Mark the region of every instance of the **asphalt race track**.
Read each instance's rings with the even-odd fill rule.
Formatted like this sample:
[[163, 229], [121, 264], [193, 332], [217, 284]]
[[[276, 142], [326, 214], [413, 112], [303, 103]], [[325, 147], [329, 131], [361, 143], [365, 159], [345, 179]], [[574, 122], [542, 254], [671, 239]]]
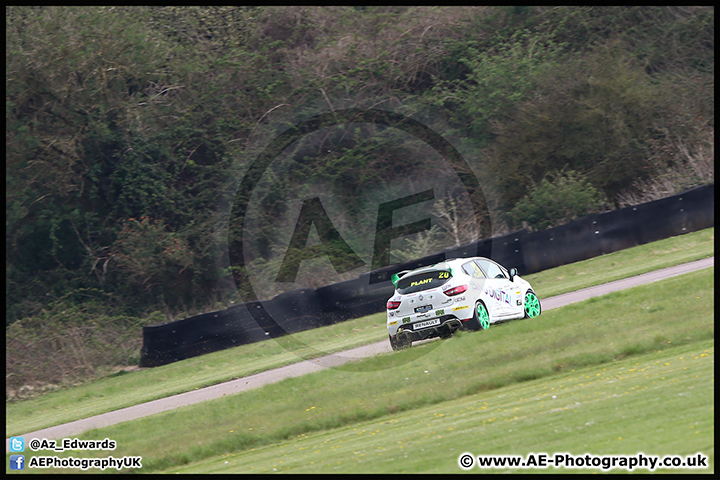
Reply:
[[[21, 435], [28, 438], [49, 439], [58, 439], [76, 435], [91, 429], [104, 427], [173, 409], [241, 392], [292, 377], [296, 377], [356, 360], [392, 351], [388, 341], [383, 341], [363, 346], [267, 371], [239, 379], [134, 406]], [[714, 266], [714, 256], [709, 258], [675, 266], [541, 300], [543, 312], [597, 296]], [[6, 452], [9, 452], [9, 439], [6, 439]]]

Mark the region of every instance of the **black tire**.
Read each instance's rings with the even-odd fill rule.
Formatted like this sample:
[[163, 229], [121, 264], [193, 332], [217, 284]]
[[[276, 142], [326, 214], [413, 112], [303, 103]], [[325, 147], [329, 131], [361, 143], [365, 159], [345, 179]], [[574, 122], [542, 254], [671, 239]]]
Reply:
[[471, 331], [477, 331], [487, 329], [489, 326], [489, 314], [486, 307], [482, 301], [477, 301], [474, 308], [473, 313], [473, 317], [465, 322], [466, 328]]
[[444, 330], [439, 333], [438, 336], [442, 339], [447, 339], [453, 336], [454, 332], [454, 331], [447, 329], [449, 330]]
[[541, 304], [539, 299], [533, 291], [534, 290], [529, 289], [525, 294], [524, 311], [524, 319], [538, 317], [541, 313]]
[[398, 350], [402, 350], [410, 347], [412, 342], [410, 341], [398, 341], [397, 336], [394, 338], [389, 335], [389, 341], [391, 346], [393, 350], [397, 351]]

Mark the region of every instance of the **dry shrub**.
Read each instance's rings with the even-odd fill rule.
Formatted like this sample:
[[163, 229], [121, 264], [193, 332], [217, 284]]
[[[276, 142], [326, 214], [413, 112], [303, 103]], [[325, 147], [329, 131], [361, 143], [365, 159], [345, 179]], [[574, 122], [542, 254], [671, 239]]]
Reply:
[[6, 328], [6, 396], [8, 400], [27, 398], [62, 386], [84, 382], [106, 374], [115, 366], [137, 365], [142, 344], [142, 324], [163, 323], [164, 317], [157, 312], [145, 320], [126, 316], [96, 316], [83, 307], [56, 304], [49, 310], [45, 310], [32, 317], [21, 319]]
[[620, 207], [635, 205], [667, 197], [698, 186], [714, 183], [714, 131], [709, 131], [706, 135], [706, 140], [693, 146], [680, 139], [671, 143], [674, 155], [675, 161], [659, 169], [657, 174], [647, 179], [640, 179], [633, 184], [632, 189], [619, 193], [617, 199]]
[[328, 9], [305, 8], [300, 11], [284, 13], [292, 17], [289, 23], [306, 22], [306, 31], [323, 31], [323, 41], [319, 43], [308, 41], [309, 35], [302, 43], [302, 47], [288, 50], [288, 64], [294, 78], [302, 78], [302, 83], [307, 85], [308, 77], [321, 83], [334, 77], [339, 78], [358, 69], [366, 69], [367, 76], [358, 88], [363, 89], [375, 87], [384, 90], [393, 84], [399, 86], [412, 86], [423, 81], [434, 72], [445, 50], [447, 39], [460, 38], [462, 31], [459, 27], [479, 14], [483, 7], [410, 7], [401, 12], [386, 12], [379, 10], [372, 14], [366, 12], [362, 14], [352, 9], [335, 7]]

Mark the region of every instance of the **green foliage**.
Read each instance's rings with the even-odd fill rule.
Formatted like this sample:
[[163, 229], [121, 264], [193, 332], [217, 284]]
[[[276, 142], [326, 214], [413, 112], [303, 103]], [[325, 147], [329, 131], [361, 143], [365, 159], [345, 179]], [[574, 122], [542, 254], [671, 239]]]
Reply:
[[515, 115], [494, 127], [497, 138], [489, 150], [488, 169], [495, 176], [508, 204], [514, 203], [535, 177], [566, 168], [582, 172], [595, 187], [600, 188], [611, 198], [639, 177], [647, 176], [649, 170], [648, 153], [653, 124], [657, 121], [662, 107], [660, 93], [636, 63], [612, 46], [578, 60], [555, 68], [535, 97], [519, 103]]
[[532, 232], [564, 224], [584, 215], [605, 210], [607, 206], [607, 201], [604, 195], [576, 172], [570, 171], [563, 173], [546, 177], [525, 196], [516, 205], [508, 214], [515, 226], [528, 228]]
[[[217, 265], [216, 226], [208, 223], [219, 203], [227, 176], [226, 147], [218, 137], [226, 135], [208, 113], [187, 101], [181, 94], [186, 85], [174, 82], [189, 67], [205, 72], [184, 50], [174, 48], [152, 29], [144, 9], [106, 8], [62, 8], [12, 9], [9, 21], [8, 68], [8, 160], [7, 165], [9, 306], [10, 317], [29, 312], [26, 298], [62, 294], [62, 288], [101, 287], [129, 298], [147, 286], [147, 276], [138, 275], [129, 268], [118, 270], [110, 258], [124, 219], [146, 215], [161, 218], [176, 231], [181, 230], [182, 241], [193, 245], [194, 275], [186, 275], [179, 291], [187, 293], [194, 286], [198, 294], [209, 293], [221, 275]], [[136, 297], [136, 306], [150, 308], [158, 301], [155, 294]], [[167, 294], [162, 301], [172, 308], [183, 307], [183, 299]], [[57, 283], [56, 271], [65, 271], [72, 282]], [[182, 56], [182, 61], [171, 61], [173, 56]], [[18, 300], [27, 304], [18, 309]]]
[[116, 251], [113, 256], [119, 264], [120, 268], [127, 272], [126, 276], [132, 284], [142, 286], [145, 291], [159, 290], [167, 293], [172, 292], [177, 295], [190, 293], [178, 289], [185, 283], [178, 279], [186, 272], [192, 261], [192, 253], [186, 241], [175, 234], [167, 231], [163, 221], [145, 216], [138, 220], [131, 218], [124, 222], [116, 243]]
[[[438, 82], [430, 98], [446, 107], [451, 121], [464, 131], [471, 132], [478, 154], [485, 160], [477, 167], [482, 176], [491, 179], [497, 192], [498, 210], [508, 211], [529, 187], [532, 179], [566, 167], [581, 172], [615, 204], [617, 195], [629, 189], [637, 191], [634, 182], [664, 172], [681, 151], [678, 136], [693, 145], [706, 142], [713, 130], [712, 121], [713, 95], [707, 87], [713, 83], [713, 30], [708, 21], [712, 16], [712, 9], [679, 8], [556, 7], [538, 8], [535, 15], [524, 16], [523, 29], [500, 29], [485, 42], [467, 42], [467, 50], [474, 55], [462, 56], [468, 71], [460, 81]], [[676, 140], [666, 134], [670, 130], [676, 133]], [[695, 96], [685, 95], [691, 89]]]
[[440, 96], [442, 105], [451, 111], [455, 122], [467, 124], [468, 133], [478, 141], [484, 143], [490, 139], [491, 127], [492, 122], [507, 117], [510, 110], [520, 102], [524, 100], [538, 88], [538, 83], [545, 75], [548, 69], [554, 67], [566, 46], [555, 42], [551, 35], [536, 34], [527, 30], [522, 30], [512, 34], [507, 40], [480, 47], [469, 45], [458, 61], [467, 68], [468, 74], [461, 80], [438, 82], [435, 88], [435, 95]]

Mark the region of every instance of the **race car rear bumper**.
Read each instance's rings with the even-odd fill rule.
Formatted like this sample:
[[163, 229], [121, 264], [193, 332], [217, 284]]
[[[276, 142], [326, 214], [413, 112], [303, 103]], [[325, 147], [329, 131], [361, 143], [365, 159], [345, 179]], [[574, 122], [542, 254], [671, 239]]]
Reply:
[[404, 343], [409, 341], [412, 342], [440, 336], [448, 336], [462, 327], [462, 320], [452, 317], [445, 320], [439, 325], [425, 328], [418, 330], [413, 330], [407, 326], [399, 328], [395, 337], [399, 342]]

